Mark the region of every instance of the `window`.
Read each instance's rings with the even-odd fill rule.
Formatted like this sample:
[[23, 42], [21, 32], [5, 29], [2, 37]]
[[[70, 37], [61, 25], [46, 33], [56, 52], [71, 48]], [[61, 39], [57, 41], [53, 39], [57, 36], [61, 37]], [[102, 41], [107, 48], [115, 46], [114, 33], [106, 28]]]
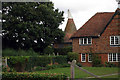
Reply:
[[92, 38], [80, 38], [79, 40], [79, 44], [82, 45], [87, 45], [92, 44]]
[[118, 55], [118, 62], [120, 62], [120, 52]]
[[120, 54], [118, 53], [109, 53], [108, 56], [108, 62], [120, 62]]
[[86, 62], [86, 55], [87, 54], [83, 53], [81, 55], [81, 62]]
[[110, 45], [120, 45], [120, 36], [110, 36]]
[[88, 54], [88, 62], [92, 62], [92, 54]]

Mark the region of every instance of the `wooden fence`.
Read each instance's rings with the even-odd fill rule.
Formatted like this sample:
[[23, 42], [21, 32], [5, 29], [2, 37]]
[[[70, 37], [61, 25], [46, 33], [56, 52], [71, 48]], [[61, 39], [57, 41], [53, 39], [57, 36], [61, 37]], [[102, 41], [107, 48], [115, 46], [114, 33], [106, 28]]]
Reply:
[[[70, 67], [71, 73], [71, 79], [74, 80], [75, 78], [75, 72], [74, 68], [76, 67], [80, 70], [85, 72], [85, 73], [89, 74], [94, 77], [98, 79], [96, 80], [102, 80], [99, 78], [100, 77], [84, 69], [83, 68], [76, 65], [76, 60], [71, 61], [73, 62], [68, 62], [68, 64], [72, 65], [70, 66], [71, 68]], [[84, 79], [80, 79], [78, 80], [82, 80]], [[69, 79], [68, 78], [68, 80], [69, 80]]]

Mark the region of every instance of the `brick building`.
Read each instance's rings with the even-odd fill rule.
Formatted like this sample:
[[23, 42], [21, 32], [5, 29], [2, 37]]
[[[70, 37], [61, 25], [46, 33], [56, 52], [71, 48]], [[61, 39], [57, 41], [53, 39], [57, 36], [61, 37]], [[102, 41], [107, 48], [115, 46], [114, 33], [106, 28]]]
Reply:
[[105, 62], [109, 62], [114, 64], [118, 64], [119, 61], [120, 63], [120, 8], [119, 8], [114, 12], [107, 12], [97, 13], [92, 17], [78, 30], [74, 34], [71, 38], [72, 40], [73, 52], [75, 52], [79, 53], [79, 59], [80, 63], [84, 66], [92, 66], [92, 61], [91, 56], [93, 55], [89, 53], [94, 53], [101, 57], [101, 60], [102, 64], [105, 64]]
[[77, 31], [74, 21], [69, 10], [68, 11], [68, 18], [66, 26], [64, 32], [65, 33], [64, 40], [62, 43], [54, 43], [54, 48], [64, 48], [70, 46], [72, 46], [72, 40], [70, 38], [73, 34], [74, 33]]

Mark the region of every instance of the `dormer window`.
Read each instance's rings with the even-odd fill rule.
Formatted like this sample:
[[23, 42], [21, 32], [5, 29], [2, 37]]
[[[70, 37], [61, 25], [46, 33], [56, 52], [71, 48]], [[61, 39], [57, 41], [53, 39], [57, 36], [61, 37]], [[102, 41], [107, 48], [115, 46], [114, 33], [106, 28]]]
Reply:
[[120, 45], [120, 36], [110, 36], [110, 45]]
[[79, 45], [88, 45], [92, 44], [92, 38], [79, 38]]

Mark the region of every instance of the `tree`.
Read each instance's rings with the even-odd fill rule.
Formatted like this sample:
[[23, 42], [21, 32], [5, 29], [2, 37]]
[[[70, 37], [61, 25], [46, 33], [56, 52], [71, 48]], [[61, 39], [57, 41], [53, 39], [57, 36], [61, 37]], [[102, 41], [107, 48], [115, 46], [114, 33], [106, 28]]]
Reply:
[[3, 20], [2, 31], [3, 37], [2, 35], [3, 41], [3, 48], [10, 47], [10, 48], [19, 49], [25, 49], [34, 48], [32, 49], [39, 52], [43, 52], [43, 49], [52, 43], [56, 41], [60, 42], [62, 41], [64, 36], [64, 32], [60, 29], [58, 28], [61, 23], [62, 25], [62, 21], [64, 21], [63, 14], [64, 13], [63, 11], [59, 11], [59, 9], [55, 9], [53, 4], [52, 2], [42, 3], [39, 2], [35, 3], [27, 3], [29, 2], [21, 3], [14, 3], [10, 2], [12, 3], [3, 3], [2, 6], [2, 18]]

